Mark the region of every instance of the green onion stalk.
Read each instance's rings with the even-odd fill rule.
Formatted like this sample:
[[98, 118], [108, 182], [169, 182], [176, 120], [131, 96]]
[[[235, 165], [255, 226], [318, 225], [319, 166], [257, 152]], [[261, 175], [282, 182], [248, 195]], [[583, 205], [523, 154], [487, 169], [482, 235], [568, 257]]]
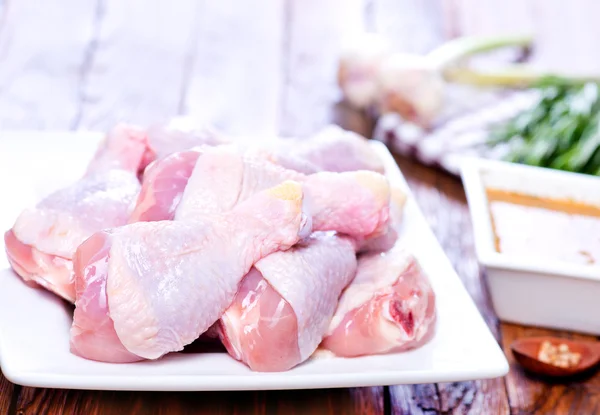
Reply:
[[483, 70], [468, 67], [468, 58], [506, 47], [531, 48], [532, 38], [528, 36], [472, 37], [458, 38], [448, 42], [426, 55], [391, 53], [389, 45], [385, 39], [377, 35], [369, 34], [360, 40], [354, 42], [342, 53], [338, 73], [338, 81], [347, 101], [359, 108], [375, 107], [382, 113], [395, 112], [401, 115], [403, 119], [413, 122], [423, 127], [428, 127], [439, 114], [443, 107], [444, 90], [447, 83], [456, 83], [484, 87], [528, 88], [541, 85], [580, 86], [590, 82], [600, 83], [600, 77], [559, 74], [537, 70], [524, 64], [513, 64], [494, 70]]

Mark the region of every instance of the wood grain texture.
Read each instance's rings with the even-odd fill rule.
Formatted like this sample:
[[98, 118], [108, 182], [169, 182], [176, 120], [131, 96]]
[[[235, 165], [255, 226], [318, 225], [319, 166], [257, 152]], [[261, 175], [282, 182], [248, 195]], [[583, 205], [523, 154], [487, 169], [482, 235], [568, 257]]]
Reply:
[[[404, 157], [397, 156], [396, 159], [412, 190], [418, 203], [433, 231], [490, 328], [497, 338], [499, 337], [498, 324], [475, 255], [470, 217], [463, 188], [458, 179], [437, 170], [429, 168]], [[407, 413], [404, 408], [424, 411], [434, 407], [433, 402], [439, 401], [439, 409], [442, 413], [463, 414], [495, 413], [502, 414], [509, 413], [508, 399], [505, 385], [502, 379], [467, 382], [438, 384], [435, 390], [430, 386], [425, 393], [413, 387], [401, 386], [390, 387], [391, 401], [400, 413]], [[414, 406], [419, 402], [424, 402], [421, 406]]]
[[14, 385], [7, 380], [3, 375], [0, 370], [0, 414], [8, 414], [10, 409], [13, 398], [16, 391]]
[[84, 75], [84, 85], [81, 98], [81, 111], [75, 123], [76, 128], [105, 130], [120, 121], [148, 124], [176, 115], [179, 111], [188, 51], [192, 47], [193, 33], [198, 2], [191, 0], [181, 0], [170, 2], [159, 0], [133, 0], [124, 2], [120, 0], [101, 0], [97, 37], [90, 46], [91, 50], [88, 59], [88, 69]]
[[565, 332], [516, 325], [504, 323], [501, 326], [503, 341], [503, 347], [510, 364], [510, 371], [506, 378], [507, 386], [511, 409], [514, 414], [593, 414], [600, 413], [600, 371], [582, 377], [561, 382], [543, 379], [525, 372], [516, 362], [510, 350], [510, 344], [518, 338], [550, 335], [583, 340], [595, 340], [595, 337]]
[[439, 413], [440, 409], [440, 404], [439, 393], [435, 384], [424, 384], [426, 385], [401, 386], [393, 387], [390, 398], [390, 411], [392, 415], [431, 415]]
[[40, 2], [34, 0], [6, 1], [0, 10], [0, 129], [69, 129], [78, 111], [81, 80], [81, 72], [93, 31], [97, 4], [97, 0], [51, 0]]
[[338, 58], [343, 45], [355, 36], [365, 31], [364, 10], [364, 0], [288, 0], [285, 19], [284, 80], [279, 121], [279, 133], [286, 136], [304, 136], [312, 133], [331, 122], [333, 105], [342, 98], [336, 82]]
[[510, 409], [504, 381], [501, 377], [497, 379], [438, 384], [438, 388], [440, 395], [440, 413], [447, 414], [493, 414], [504, 415], [510, 413]]
[[426, 53], [443, 42], [447, 35], [448, 23], [444, 18], [443, 0], [373, 0], [372, 25], [374, 31], [387, 37], [395, 51], [407, 53]]
[[182, 108], [183, 112], [201, 120], [209, 122], [228, 133], [259, 136], [276, 136], [280, 100], [283, 82], [283, 50], [284, 46], [283, 27], [285, 11], [283, 0], [248, 0], [243, 2], [232, 0], [208, 1], [203, 1], [198, 18], [189, 84]]
[[24, 415], [55, 414], [118, 415], [122, 414], [141, 415], [167, 414], [171, 415], [188, 414], [295, 414], [333, 414], [337, 413], [354, 414], [383, 415], [383, 399], [382, 388], [287, 391], [254, 392], [158, 393], [123, 392], [67, 391], [24, 388], [17, 404], [17, 412]]
[[[524, 33], [532, 33], [534, 16], [532, 6], [534, 0], [505, 0], [501, 1], [493, 0], [452, 0], [453, 6], [456, 33], [462, 35], [490, 35]], [[545, 0], [538, 0], [545, 3]]]

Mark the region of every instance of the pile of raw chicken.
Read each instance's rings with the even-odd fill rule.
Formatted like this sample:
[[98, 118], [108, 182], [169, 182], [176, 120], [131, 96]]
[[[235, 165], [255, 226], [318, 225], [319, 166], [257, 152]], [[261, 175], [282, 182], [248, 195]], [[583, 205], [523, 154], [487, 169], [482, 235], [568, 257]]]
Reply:
[[417, 347], [431, 338], [435, 321], [435, 296], [416, 259], [396, 241], [406, 195], [389, 185], [382, 162], [364, 137], [332, 126], [307, 139], [284, 139], [263, 148], [230, 138], [209, 128], [184, 129], [168, 124], [145, 129], [121, 124], [109, 132], [98, 148], [83, 177], [39, 202], [38, 206], [23, 211], [5, 237], [5, 246], [12, 269], [28, 283], [48, 290], [75, 304], [70, 345], [73, 354], [96, 361], [122, 363], [153, 359], [176, 352], [202, 337], [221, 341], [231, 356], [257, 371], [285, 371], [305, 361], [319, 348], [343, 357], [395, 352]]

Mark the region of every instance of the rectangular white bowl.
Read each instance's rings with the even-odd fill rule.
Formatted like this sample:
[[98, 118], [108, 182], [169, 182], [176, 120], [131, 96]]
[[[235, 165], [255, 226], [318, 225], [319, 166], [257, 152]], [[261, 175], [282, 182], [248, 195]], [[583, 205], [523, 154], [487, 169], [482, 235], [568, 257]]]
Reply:
[[[256, 373], [223, 353], [191, 354], [174, 353], [162, 359], [131, 364], [110, 364], [85, 360], [69, 352], [69, 330], [72, 318], [70, 308], [50, 293], [27, 287], [9, 268], [4, 255], [0, 256], [0, 364], [6, 377], [16, 383], [29, 386], [86, 389], [135, 390], [242, 390], [322, 388], [460, 381], [504, 376], [509, 369], [506, 359], [427, 224], [413, 197], [409, 196], [406, 208], [402, 237], [416, 255], [430, 279], [437, 297], [438, 322], [434, 338], [421, 348], [404, 353], [348, 359], [329, 357], [316, 357], [285, 373]], [[99, 134], [77, 133], [0, 133], [0, 193], [4, 196], [0, 208], [0, 229], [9, 229], [21, 210], [49, 192], [74, 180], [83, 172], [99, 138]], [[381, 143], [373, 142], [373, 146], [385, 161], [390, 181], [408, 192], [407, 184], [388, 151]]]
[[516, 256], [497, 252], [494, 245], [494, 237], [486, 191], [487, 187], [541, 197], [572, 200], [600, 207], [600, 178], [596, 177], [510, 163], [476, 159], [468, 159], [462, 164], [461, 173], [467, 196], [473, 223], [477, 256], [481, 264], [486, 267], [489, 290], [496, 313], [501, 320], [529, 325], [568, 330], [600, 335], [600, 321], [597, 317], [600, 310], [600, 266], [572, 264], [558, 260], [546, 259], [541, 260], [525, 256]]

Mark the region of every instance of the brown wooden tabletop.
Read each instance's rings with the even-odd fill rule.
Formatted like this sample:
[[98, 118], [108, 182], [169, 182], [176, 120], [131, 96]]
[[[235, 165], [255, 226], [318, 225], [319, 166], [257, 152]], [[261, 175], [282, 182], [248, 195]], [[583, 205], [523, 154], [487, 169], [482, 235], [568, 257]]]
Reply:
[[[594, 0], [576, 0], [568, 7], [558, 0], [271, 0], [128, 0], [0, 0], [0, 129], [61, 130], [104, 129], [121, 120], [145, 124], [183, 113], [208, 120], [233, 133], [305, 135], [333, 120], [368, 135], [373, 124], [340, 103], [335, 81], [336, 56], [343, 38], [366, 29], [386, 33], [398, 49], [415, 52], [427, 51], [447, 38], [463, 34], [533, 30], [540, 41], [539, 55], [549, 62], [565, 63], [562, 51], [576, 49], [575, 57], [566, 60], [583, 64], [590, 61], [584, 45], [592, 46], [600, 7]], [[0, 414], [194, 414], [198, 413], [367, 414], [589, 414], [600, 413], [600, 374], [568, 383], [548, 383], [525, 375], [513, 360], [507, 346], [518, 336], [551, 333], [545, 330], [498, 323], [485, 289], [485, 277], [475, 258], [472, 230], [463, 188], [458, 179], [398, 156], [398, 162], [437, 237], [512, 364], [509, 375], [502, 379], [442, 384], [303, 391], [178, 393], [107, 392], [39, 389], [13, 385], [0, 375]], [[564, 39], [569, 37], [579, 42], [571, 48]]]

